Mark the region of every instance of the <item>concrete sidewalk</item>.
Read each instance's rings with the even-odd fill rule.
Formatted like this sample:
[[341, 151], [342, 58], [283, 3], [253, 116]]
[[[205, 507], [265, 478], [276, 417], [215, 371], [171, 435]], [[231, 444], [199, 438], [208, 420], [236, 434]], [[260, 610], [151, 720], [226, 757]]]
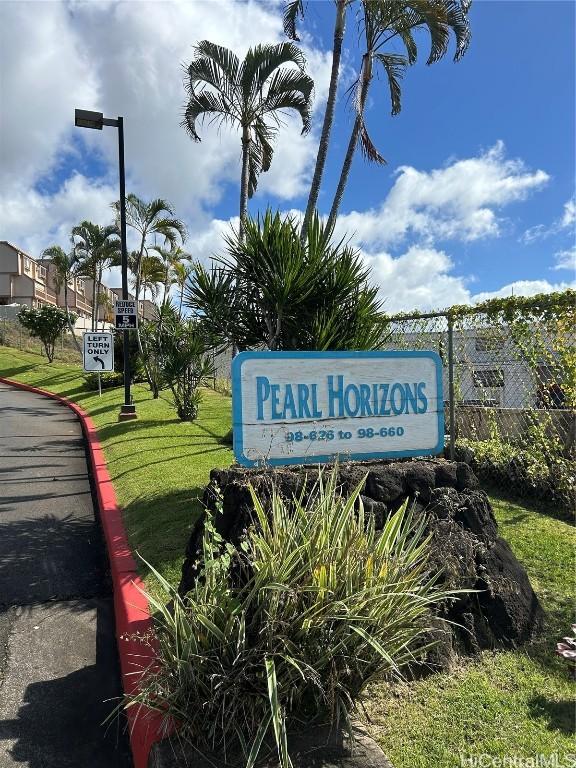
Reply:
[[117, 719], [107, 728], [101, 723], [118, 702], [120, 686], [114, 634], [114, 621], [103, 541], [94, 513], [81, 427], [73, 413], [65, 406], [47, 398], [0, 384], [0, 768], [26, 765], [32, 768], [128, 768], [131, 764], [127, 742]]

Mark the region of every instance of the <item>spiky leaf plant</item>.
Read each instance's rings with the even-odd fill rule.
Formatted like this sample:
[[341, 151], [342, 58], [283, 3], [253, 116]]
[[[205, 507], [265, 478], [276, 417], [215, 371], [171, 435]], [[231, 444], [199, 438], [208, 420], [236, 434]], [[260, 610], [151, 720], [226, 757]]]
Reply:
[[422, 634], [427, 630], [432, 607], [451, 596], [440, 587], [438, 573], [431, 572], [429, 564], [430, 539], [425, 535], [425, 519], [415, 520], [407, 503], [390, 517], [381, 533], [376, 531], [372, 517], [365, 515], [359, 496], [362, 484], [346, 499], [338, 491], [335, 471], [306, 497], [286, 501], [275, 492], [266, 508], [251, 488], [254, 511], [253, 521], [238, 549], [220, 539], [209, 517], [205, 527], [202, 573], [192, 591], [183, 599], [156, 571], [156, 577], [173, 603], [170, 611], [161, 600], [148, 596], [157, 614], [157, 664], [144, 680], [139, 692], [126, 699], [126, 707], [145, 705], [161, 712], [166, 721], [177, 722], [179, 736], [202, 751], [214, 750], [229, 762], [251, 768], [266, 748], [276, 750], [281, 768], [290, 768], [290, 733], [306, 724], [332, 722], [350, 730], [350, 717], [358, 697], [368, 682], [381, 675], [400, 676], [402, 668], [423, 652]]

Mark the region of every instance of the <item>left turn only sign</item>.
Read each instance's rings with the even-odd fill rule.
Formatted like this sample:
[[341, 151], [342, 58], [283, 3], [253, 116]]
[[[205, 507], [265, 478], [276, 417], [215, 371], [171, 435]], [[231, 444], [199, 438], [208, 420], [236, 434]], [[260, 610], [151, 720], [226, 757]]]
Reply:
[[90, 372], [107, 371], [109, 372], [114, 370], [114, 342], [112, 333], [106, 332], [85, 332], [83, 335], [83, 354], [84, 370]]

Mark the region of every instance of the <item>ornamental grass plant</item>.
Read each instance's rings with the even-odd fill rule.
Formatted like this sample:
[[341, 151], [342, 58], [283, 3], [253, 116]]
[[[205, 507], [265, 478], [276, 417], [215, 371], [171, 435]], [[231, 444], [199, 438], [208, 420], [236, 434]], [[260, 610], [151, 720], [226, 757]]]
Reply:
[[143, 705], [161, 712], [167, 723], [176, 723], [180, 738], [202, 752], [215, 753], [224, 761], [250, 768], [271, 749], [277, 752], [281, 768], [290, 768], [290, 733], [313, 723], [330, 723], [351, 733], [351, 715], [366, 684], [380, 676], [401, 676], [402, 668], [426, 651], [423, 635], [428, 631], [433, 607], [455, 595], [442, 589], [439, 574], [429, 570], [430, 539], [425, 534], [426, 522], [422, 515], [416, 520], [408, 503], [390, 516], [382, 532], [375, 530], [373, 517], [365, 515], [360, 496], [361, 484], [347, 498], [340, 495], [335, 471], [320, 480], [309, 495], [287, 501], [274, 491], [266, 504], [251, 490], [254, 509], [253, 520], [238, 548], [223, 541], [215, 531], [213, 516], [206, 519], [200, 577], [184, 599], [157, 571], [155, 576], [171, 601], [170, 609], [161, 600], [148, 596], [157, 618], [157, 665], [145, 676], [139, 691], [125, 700], [126, 707]]

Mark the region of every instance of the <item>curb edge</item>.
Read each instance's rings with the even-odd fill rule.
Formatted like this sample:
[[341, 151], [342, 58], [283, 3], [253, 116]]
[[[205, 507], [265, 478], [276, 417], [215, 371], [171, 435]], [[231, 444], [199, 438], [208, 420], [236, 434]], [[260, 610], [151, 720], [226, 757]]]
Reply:
[[[86, 442], [101, 524], [104, 533], [112, 580], [116, 638], [121, 670], [122, 686], [125, 693], [133, 693], [137, 688], [139, 678], [154, 661], [154, 655], [150, 645], [126, 638], [132, 635], [145, 635], [153, 629], [147, 598], [144, 593], [144, 584], [137, 572], [135, 560], [130, 549], [119, 506], [95, 426], [90, 416], [78, 405], [67, 398], [22, 382], [0, 376], [0, 382], [20, 389], [51, 398], [69, 407], [79, 419]], [[135, 768], [147, 768], [149, 752], [153, 744], [162, 738], [160, 715], [134, 706], [126, 711], [129, 727], [131, 749]]]

